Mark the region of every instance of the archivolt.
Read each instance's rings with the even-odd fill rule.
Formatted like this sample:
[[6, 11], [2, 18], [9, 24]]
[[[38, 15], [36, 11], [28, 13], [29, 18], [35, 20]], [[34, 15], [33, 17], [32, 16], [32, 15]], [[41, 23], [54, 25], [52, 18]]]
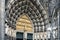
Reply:
[[23, 15], [21, 14], [26, 13], [31, 19], [34, 25], [34, 27], [38, 26], [36, 27], [42, 26], [46, 26], [44, 25], [48, 24], [48, 19], [47, 14], [41, 6], [40, 4], [38, 5], [37, 6], [37, 2], [33, 0], [17, 0], [13, 1], [11, 4], [10, 2], [10, 6], [8, 10], [10, 11], [7, 13], [7, 19], [8, 21], [7, 24], [10, 25], [8, 26], [16, 29], [16, 21], [20, 15]]

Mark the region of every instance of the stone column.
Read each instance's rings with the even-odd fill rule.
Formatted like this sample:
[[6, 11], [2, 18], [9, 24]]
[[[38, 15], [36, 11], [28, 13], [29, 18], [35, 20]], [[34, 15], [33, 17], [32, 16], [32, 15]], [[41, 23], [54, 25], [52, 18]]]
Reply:
[[5, 0], [0, 0], [0, 40], [4, 40], [4, 22], [5, 10]]
[[57, 33], [58, 37], [58, 40], [60, 40], [60, 12], [58, 12], [58, 35]]

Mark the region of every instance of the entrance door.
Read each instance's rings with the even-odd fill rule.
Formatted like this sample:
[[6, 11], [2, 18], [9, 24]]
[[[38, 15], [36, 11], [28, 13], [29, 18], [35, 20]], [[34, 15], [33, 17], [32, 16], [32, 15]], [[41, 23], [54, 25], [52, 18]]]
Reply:
[[16, 35], [16, 40], [23, 40], [23, 33], [19, 32], [17, 32]]
[[27, 36], [27, 40], [33, 40], [33, 34], [32, 33], [28, 33]]

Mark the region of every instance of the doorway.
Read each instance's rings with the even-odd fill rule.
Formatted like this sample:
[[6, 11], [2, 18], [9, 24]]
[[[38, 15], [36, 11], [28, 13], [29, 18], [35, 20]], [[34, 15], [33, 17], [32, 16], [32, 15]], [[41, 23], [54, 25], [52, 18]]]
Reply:
[[31, 33], [27, 33], [27, 40], [33, 40], [33, 34]]
[[17, 32], [16, 35], [16, 40], [23, 40], [23, 33], [19, 32]]

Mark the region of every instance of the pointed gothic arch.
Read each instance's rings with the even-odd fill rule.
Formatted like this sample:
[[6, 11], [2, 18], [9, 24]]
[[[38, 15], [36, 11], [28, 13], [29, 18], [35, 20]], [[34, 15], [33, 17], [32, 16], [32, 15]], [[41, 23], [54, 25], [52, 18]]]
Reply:
[[[42, 30], [39, 30], [39, 27], [43, 27], [44, 25], [44, 27], [49, 23], [48, 19], [48, 15], [44, 9], [43, 8], [41, 4], [40, 3], [38, 4], [36, 0], [13, 0], [15, 1], [11, 2], [10, 3], [8, 6], [9, 10], [8, 8], [9, 11], [7, 13], [7, 26], [8, 24], [10, 28], [11, 26], [11, 28], [16, 30], [16, 23], [18, 22], [16, 22], [21, 15], [23, 14], [27, 14], [30, 18], [32, 20], [34, 31], [35, 33], [40, 32], [42, 32]], [[38, 27], [37, 29], [35, 28]]]
[[[29, 17], [30, 17], [33, 23], [35, 28], [35, 23], [37, 23], [38, 24], [38, 23], [41, 23], [41, 24], [39, 24], [39, 26], [44, 26], [47, 25], [49, 22], [48, 22], [48, 17], [47, 17], [48, 16], [44, 9], [42, 8], [41, 4], [38, 5], [37, 3], [36, 0], [35, 1], [34, 0], [14, 0], [12, 3], [9, 4], [9, 9], [8, 10], [10, 11], [7, 13], [7, 19], [8, 19], [8, 22], [7, 23], [9, 25], [9, 27], [12, 27], [13, 28], [16, 29], [16, 21], [20, 15], [24, 13], [28, 14]], [[44, 24], [42, 24], [42, 21]], [[41, 20], [41, 19], [43, 19]], [[38, 26], [38, 25], [37, 26]]]

